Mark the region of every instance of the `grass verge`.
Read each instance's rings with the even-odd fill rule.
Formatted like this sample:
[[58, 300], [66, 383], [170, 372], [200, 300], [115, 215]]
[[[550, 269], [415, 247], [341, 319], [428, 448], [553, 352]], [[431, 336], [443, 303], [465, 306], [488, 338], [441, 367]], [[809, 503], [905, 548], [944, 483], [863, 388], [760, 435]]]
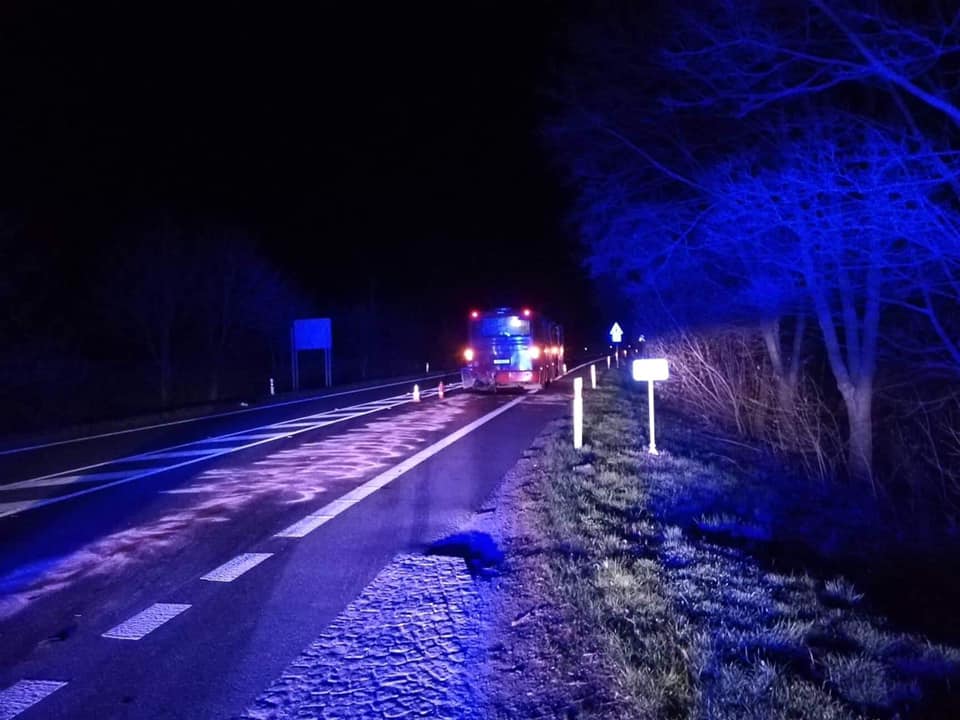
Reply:
[[[552, 596], [576, 630], [566, 636], [586, 648], [600, 648], [618, 697], [626, 698], [624, 716], [643, 718], [777, 719], [955, 717], [960, 710], [954, 689], [960, 682], [960, 650], [897, 629], [871, 607], [871, 598], [832, 565], [777, 564], [775, 550], [785, 543], [822, 548], [833, 514], [844, 512], [845, 499], [820, 492], [807, 493], [791, 482], [777, 482], [749, 462], [718, 463], [691, 432], [673, 446], [667, 430], [662, 445], [677, 448], [655, 457], [644, 454], [645, 398], [610, 373], [600, 390], [585, 395], [585, 439], [588, 444], [581, 452], [571, 449], [568, 424], [547, 435], [538, 450], [537, 488], [531, 499], [539, 533], [548, 551], [542, 553]], [[818, 517], [817, 523], [787, 521], [787, 513]]]

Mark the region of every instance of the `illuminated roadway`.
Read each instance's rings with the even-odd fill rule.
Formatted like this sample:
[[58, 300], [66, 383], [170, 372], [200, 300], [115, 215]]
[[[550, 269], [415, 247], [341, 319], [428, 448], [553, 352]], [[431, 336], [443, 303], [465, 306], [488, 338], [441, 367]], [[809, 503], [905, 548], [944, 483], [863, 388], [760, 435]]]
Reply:
[[226, 718], [238, 716], [398, 552], [417, 552], [447, 534], [478, 509], [505, 472], [549, 421], [569, 412], [567, 379], [538, 394], [476, 395], [452, 391], [442, 401], [435, 396], [436, 379], [422, 383], [423, 401], [413, 403], [407, 386], [390, 386], [71, 443], [51, 445], [0, 455], [0, 711], [0, 718]]

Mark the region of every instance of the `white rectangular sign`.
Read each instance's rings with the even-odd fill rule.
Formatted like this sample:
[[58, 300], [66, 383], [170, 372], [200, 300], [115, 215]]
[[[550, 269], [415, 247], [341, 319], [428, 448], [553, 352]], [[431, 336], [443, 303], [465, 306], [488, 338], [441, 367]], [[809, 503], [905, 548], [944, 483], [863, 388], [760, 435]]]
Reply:
[[632, 376], [635, 381], [658, 381], [667, 380], [669, 377], [668, 361], [664, 358], [635, 359], [632, 364]]

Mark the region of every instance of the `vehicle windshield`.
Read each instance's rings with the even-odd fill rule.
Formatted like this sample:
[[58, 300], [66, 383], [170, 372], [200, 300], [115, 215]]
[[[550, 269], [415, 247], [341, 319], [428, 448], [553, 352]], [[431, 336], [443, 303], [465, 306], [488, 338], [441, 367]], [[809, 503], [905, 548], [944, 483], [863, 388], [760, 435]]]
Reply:
[[516, 316], [498, 316], [494, 317], [483, 318], [480, 322], [479, 333], [481, 337], [526, 336], [530, 335], [530, 321]]

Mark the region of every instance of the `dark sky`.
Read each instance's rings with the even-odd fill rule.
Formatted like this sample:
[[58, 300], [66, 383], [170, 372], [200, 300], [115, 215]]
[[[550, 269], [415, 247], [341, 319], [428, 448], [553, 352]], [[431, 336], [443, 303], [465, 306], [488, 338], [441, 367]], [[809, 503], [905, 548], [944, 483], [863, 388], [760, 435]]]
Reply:
[[548, 309], [572, 326], [579, 325], [586, 285], [574, 258], [573, 238], [564, 229], [565, 198], [539, 136], [547, 108], [542, 93], [558, 33], [565, 32], [564, 6], [544, 0], [517, 2], [231, 4], [176, 7], [172, 4], [45, 2], [5, 3], [0, 13], [0, 206], [26, 211], [32, 233], [41, 242], [87, 249], [122, 242], [122, 227], [147, 212], [168, 211], [181, 216], [213, 217], [252, 228], [276, 263], [294, 275], [318, 301], [363, 297], [373, 278], [382, 297], [459, 312], [477, 303], [524, 302]]

